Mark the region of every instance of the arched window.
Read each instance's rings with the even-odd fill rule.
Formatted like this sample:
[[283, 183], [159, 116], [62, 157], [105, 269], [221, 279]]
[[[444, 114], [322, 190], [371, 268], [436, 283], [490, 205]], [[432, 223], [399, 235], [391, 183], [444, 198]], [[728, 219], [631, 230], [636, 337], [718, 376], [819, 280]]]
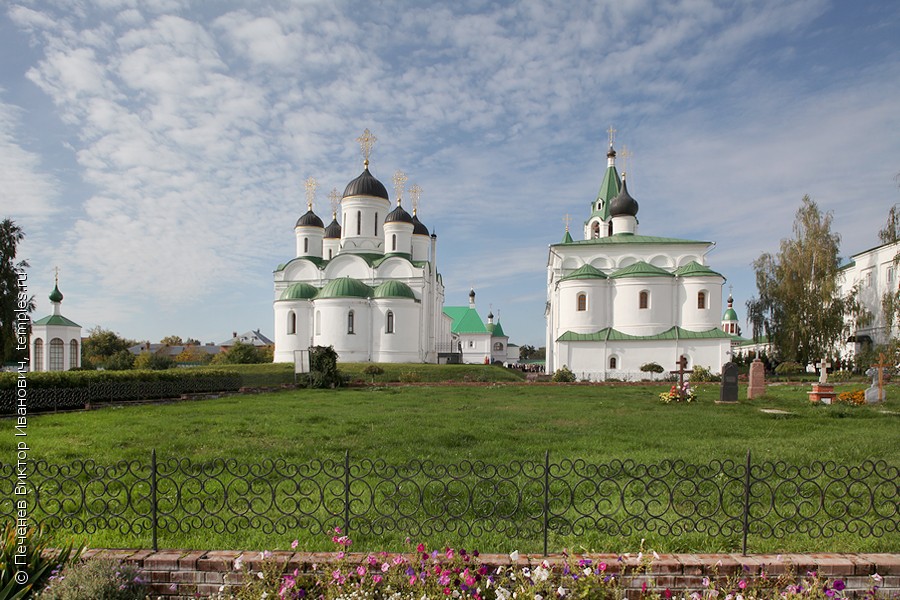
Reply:
[[34, 342], [34, 371], [43, 371], [43, 339], [37, 338]]
[[585, 293], [580, 293], [577, 295], [576, 310], [579, 311], [586, 311], [587, 298]]
[[595, 222], [592, 229], [592, 239], [595, 239], [600, 237], [600, 227], [599, 222]]
[[321, 335], [321, 315], [320, 311], [316, 311], [315, 316], [315, 334], [317, 335]]
[[347, 326], [347, 334], [354, 334], [354, 311], [350, 310], [348, 313]]
[[390, 334], [394, 333], [394, 314], [392, 311], [388, 311], [386, 317], [386, 333]]
[[608, 231], [607, 235], [610, 236], [614, 235], [613, 234], [613, 225], [611, 220], [608, 224]]
[[64, 352], [64, 342], [59, 338], [55, 338], [50, 342], [49, 351], [49, 371], [64, 371], [64, 366], [63, 358]]
[[397, 249], [397, 241], [396, 234], [392, 234], [392, 251], [396, 251]]
[[705, 291], [700, 291], [697, 295], [697, 306], [698, 310], [706, 310], [706, 295]]
[[308, 254], [309, 250], [309, 240], [308, 238], [304, 238], [304, 254]]
[[613, 370], [617, 369], [617, 357], [613, 356], [609, 358], [609, 370]]
[[500, 342], [496, 342], [493, 346], [493, 350], [498, 352], [502, 352], [503, 350], [503, 344]]
[[287, 330], [287, 334], [296, 334], [297, 321], [297, 317], [295, 311], [290, 311], [288, 317]]
[[639, 309], [649, 309], [649, 291], [644, 290], [639, 293]]
[[377, 238], [378, 234], [378, 213], [375, 213], [374, 233], [374, 234]]
[[78, 357], [79, 351], [79, 346], [77, 341], [73, 339], [70, 342], [70, 353], [69, 368], [72, 369], [79, 367]]
[[361, 211], [357, 211], [357, 235], [361, 235]]

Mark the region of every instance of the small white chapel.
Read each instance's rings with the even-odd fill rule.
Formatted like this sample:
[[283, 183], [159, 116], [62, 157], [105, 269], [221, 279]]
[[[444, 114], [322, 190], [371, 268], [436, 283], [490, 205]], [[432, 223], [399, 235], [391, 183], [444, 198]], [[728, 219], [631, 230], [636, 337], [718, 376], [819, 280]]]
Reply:
[[581, 240], [574, 240], [567, 227], [562, 242], [550, 245], [547, 266], [546, 339], [546, 369], [549, 374], [566, 365], [579, 378], [600, 381], [608, 379], [637, 380], [647, 376], [639, 368], [654, 361], [667, 371], [674, 370], [683, 356], [689, 369], [698, 364], [718, 373], [731, 358], [732, 334], [722, 330], [733, 322], [722, 310], [722, 287], [726, 278], [709, 267], [708, 255], [716, 245], [712, 242], [639, 234], [638, 203], [628, 190], [625, 172], [619, 177], [611, 128], [607, 164], [598, 195], [591, 201]]
[[30, 371], [64, 371], [81, 366], [81, 326], [61, 314], [61, 304], [64, 297], [59, 288], [57, 275], [54, 288], [49, 297], [52, 307], [52, 314], [32, 322], [32, 330], [29, 347]]

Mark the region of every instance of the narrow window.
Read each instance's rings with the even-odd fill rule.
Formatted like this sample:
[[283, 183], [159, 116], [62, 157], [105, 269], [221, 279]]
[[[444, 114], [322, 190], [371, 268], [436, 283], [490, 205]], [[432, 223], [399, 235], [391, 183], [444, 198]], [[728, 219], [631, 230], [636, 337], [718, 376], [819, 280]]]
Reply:
[[611, 220], [608, 224], [608, 231], [607, 236], [612, 236], [613, 234], [613, 225]]
[[592, 239], [596, 239], [600, 237], [600, 227], [599, 222], [595, 222], [592, 229]]
[[309, 242], [308, 238], [304, 238], [304, 254], [308, 254], [309, 250]]
[[577, 296], [577, 311], [586, 311], [586, 294], [580, 292]]
[[35, 360], [34, 371], [43, 371], [43, 342], [41, 338], [37, 338], [34, 343], [34, 350]]
[[394, 314], [392, 311], [388, 311], [386, 317], [386, 333], [390, 334], [394, 333]]
[[614, 356], [609, 358], [609, 370], [613, 370], [617, 369], [617, 358]]
[[350, 310], [348, 313], [347, 330], [348, 328], [347, 334], [354, 334], [354, 311]]
[[392, 251], [396, 251], [397, 247], [397, 245], [396, 234], [392, 234]]
[[468, 344], [469, 348], [473, 348], [474, 347], [474, 343], [473, 341], [469, 341]]
[[641, 291], [639, 295], [639, 309], [647, 309], [649, 305], [649, 293], [646, 291]]
[[357, 235], [361, 235], [361, 211], [357, 211]]
[[332, 259], [332, 255], [333, 251], [332, 249], [329, 249], [328, 254], [328, 258], [329, 260]]
[[706, 310], [706, 295], [704, 291], [699, 291], [697, 297], [697, 308], [700, 310]]
[[892, 283], [894, 278], [894, 269], [892, 266], [887, 268], [886, 277], [886, 279], [888, 283]]
[[70, 340], [70, 355], [69, 368], [73, 369], [78, 367], [78, 357], [79, 351], [78, 342], [75, 340]]
[[317, 335], [321, 335], [321, 315], [320, 311], [316, 311], [315, 316], [315, 334]]
[[378, 214], [376, 211], [375, 215], [374, 230], [374, 234], [377, 238], [378, 234]]
[[295, 311], [290, 311], [288, 317], [287, 334], [296, 334], [297, 321], [297, 317]]
[[64, 370], [63, 365], [64, 343], [60, 338], [55, 338], [50, 342], [49, 353], [49, 371], [60, 371]]

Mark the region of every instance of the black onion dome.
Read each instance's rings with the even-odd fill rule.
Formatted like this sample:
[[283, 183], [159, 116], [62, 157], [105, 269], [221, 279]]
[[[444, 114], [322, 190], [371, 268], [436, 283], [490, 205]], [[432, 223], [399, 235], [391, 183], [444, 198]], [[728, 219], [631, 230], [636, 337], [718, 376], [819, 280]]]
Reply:
[[310, 209], [310, 210], [299, 218], [296, 224], [297, 227], [304, 226], [309, 226], [323, 228], [324, 225], [321, 219]]
[[332, 221], [325, 229], [324, 237], [327, 239], [340, 239], [342, 230], [340, 225], [337, 221], [334, 217]]
[[396, 208], [386, 215], [384, 222], [386, 223], [395, 222], [401, 222], [413, 224], [413, 217], [398, 204]]
[[610, 202], [609, 207], [610, 215], [614, 217], [617, 216], [636, 216], [638, 209], [638, 202], [628, 193], [625, 179], [622, 179], [622, 186], [618, 195]]
[[344, 191], [343, 197], [358, 196], [368, 196], [377, 197], [389, 200], [387, 191], [384, 185], [372, 175], [366, 167], [360, 176], [348, 183]]
[[429, 232], [426, 226], [418, 219], [417, 215], [414, 214], [412, 217], [412, 222], [414, 227], [413, 234], [429, 236]]
[[610, 145], [607, 155], [608, 158], [612, 158], [616, 157], [616, 152], [613, 147], [614, 146]]

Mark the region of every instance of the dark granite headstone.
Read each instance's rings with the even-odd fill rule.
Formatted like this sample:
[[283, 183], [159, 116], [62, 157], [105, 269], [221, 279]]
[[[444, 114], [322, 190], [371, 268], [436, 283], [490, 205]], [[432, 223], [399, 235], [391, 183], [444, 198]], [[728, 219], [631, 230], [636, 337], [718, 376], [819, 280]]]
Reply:
[[720, 389], [720, 402], [736, 402], [738, 399], [738, 366], [731, 362], [729, 362], [722, 366], [722, 381]]

